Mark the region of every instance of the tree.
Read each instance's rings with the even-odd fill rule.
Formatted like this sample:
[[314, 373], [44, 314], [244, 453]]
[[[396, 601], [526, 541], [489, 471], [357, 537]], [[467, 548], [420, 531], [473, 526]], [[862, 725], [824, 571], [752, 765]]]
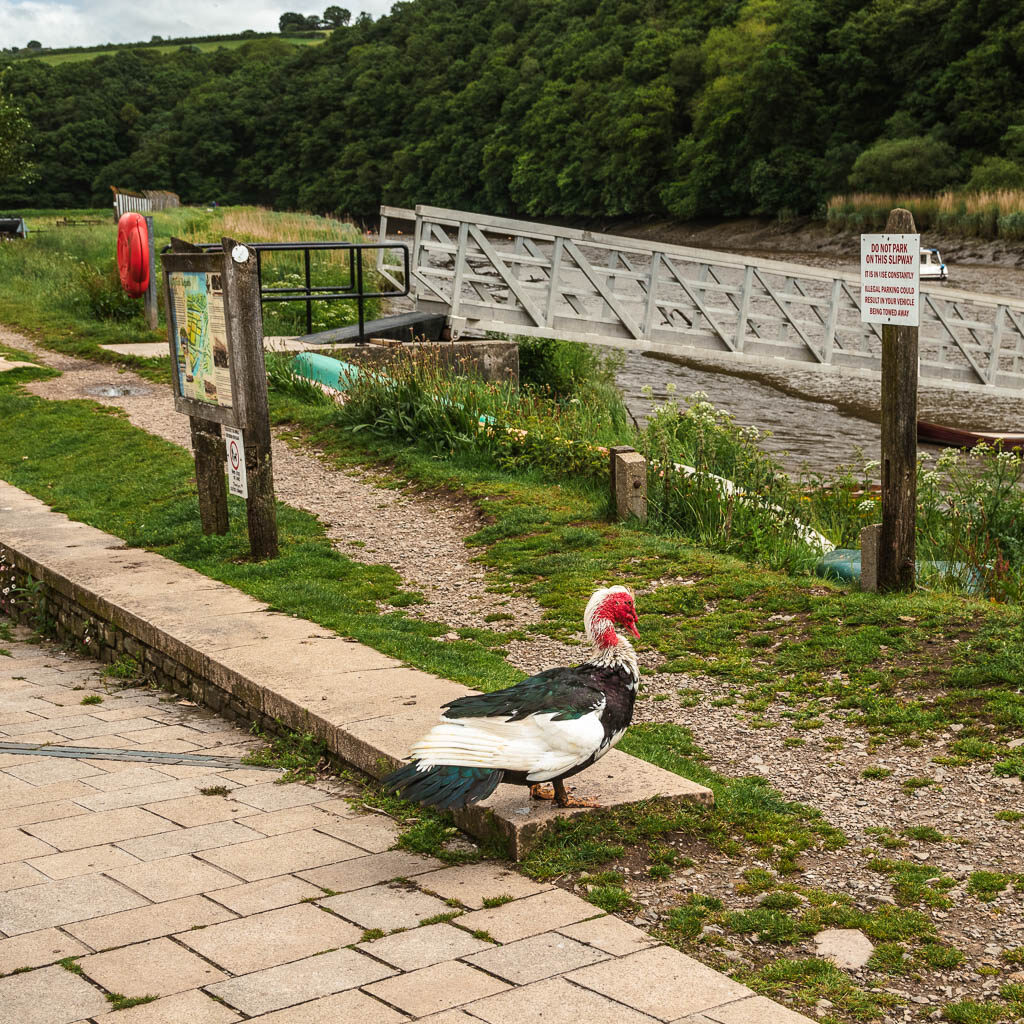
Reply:
[[290, 31], [300, 31], [305, 29], [306, 25], [306, 17], [300, 13], [292, 12], [286, 12], [279, 17], [279, 32], [286, 33]]
[[333, 5], [326, 8], [323, 15], [323, 20], [330, 28], [337, 28], [347, 26], [351, 20], [351, 12], [347, 9]]
[[28, 49], [42, 49], [42, 45], [40, 41], [36, 40], [30, 40], [26, 45]]
[[31, 126], [18, 105], [5, 92], [4, 78], [6, 73], [0, 73], [0, 187], [29, 183], [35, 176], [35, 170], [29, 159], [31, 148]]
[[1024, 166], [1014, 160], [997, 156], [989, 156], [973, 167], [970, 178], [965, 187], [967, 191], [976, 192], [994, 191], [1004, 189], [1024, 189]]
[[902, 139], [886, 139], [875, 142], [857, 157], [848, 180], [851, 188], [873, 192], [932, 192], [947, 187], [959, 178], [955, 152], [949, 144], [930, 137], [916, 136]]
[[316, 30], [321, 28], [321, 21], [318, 15], [308, 15], [304, 20], [304, 28], [308, 30]]

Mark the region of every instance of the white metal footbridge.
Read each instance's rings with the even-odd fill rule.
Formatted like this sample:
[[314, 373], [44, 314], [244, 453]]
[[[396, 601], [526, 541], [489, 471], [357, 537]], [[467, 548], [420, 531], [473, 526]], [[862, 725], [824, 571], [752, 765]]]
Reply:
[[[380, 230], [382, 242], [397, 222], [416, 223], [411, 240], [410, 283], [417, 309], [449, 316], [453, 338], [468, 330], [560, 338], [622, 348], [691, 356], [712, 355], [749, 366], [790, 367], [869, 377], [880, 376], [881, 328], [860, 322], [859, 275], [426, 206], [411, 210], [382, 206]], [[1024, 301], [959, 291], [937, 284], [921, 285], [920, 374], [921, 385], [1024, 397]], [[378, 271], [401, 288], [402, 268], [382, 249]]]

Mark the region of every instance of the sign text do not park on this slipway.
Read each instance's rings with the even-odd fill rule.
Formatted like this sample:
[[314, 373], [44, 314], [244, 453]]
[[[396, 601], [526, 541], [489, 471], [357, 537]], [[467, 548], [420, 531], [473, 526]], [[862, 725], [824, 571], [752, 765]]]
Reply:
[[920, 320], [920, 234], [866, 234], [861, 236], [861, 322], [918, 327]]

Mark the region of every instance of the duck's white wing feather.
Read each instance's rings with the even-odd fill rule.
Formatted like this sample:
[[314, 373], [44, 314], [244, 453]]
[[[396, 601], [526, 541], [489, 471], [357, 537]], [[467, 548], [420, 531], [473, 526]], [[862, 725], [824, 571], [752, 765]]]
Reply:
[[555, 778], [593, 755], [604, 743], [604, 731], [600, 718], [604, 705], [603, 701], [594, 710], [579, 717], [556, 720], [556, 713], [535, 714], [517, 721], [511, 721], [506, 718], [462, 718], [451, 720], [445, 718], [413, 746], [410, 753], [425, 769], [434, 765], [449, 765], [497, 769], [525, 772], [530, 782], [540, 782]]

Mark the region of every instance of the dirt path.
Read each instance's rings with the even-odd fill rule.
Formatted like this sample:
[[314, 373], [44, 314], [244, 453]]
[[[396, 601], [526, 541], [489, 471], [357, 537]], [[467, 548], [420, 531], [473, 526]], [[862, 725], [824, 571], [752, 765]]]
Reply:
[[[865, 731], [830, 720], [817, 732], [802, 733], [803, 746], [784, 745], [789, 728], [776, 706], [760, 715], [777, 726], [755, 728], [732, 707], [714, 705], [727, 691], [713, 679], [658, 673], [644, 678], [646, 696], [637, 706], [636, 721], [673, 722], [689, 727], [715, 770], [731, 776], [759, 775], [788, 797], [817, 808], [851, 840], [845, 849], [808, 858], [796, 884], [847, 893], [862, 910], [894, 902], [892, 879], [867, 867], [873, 854], [936, 868], [954, 879], [951, 908], [928, 910], [941, 938], [968, 955], [962, 967], [887, 978], [869, 971], [852, 972], [853, 980], [903, 993], [916, 1003], [887, 1013], [888, 1024], [936, 1013], [936, 1007], [958, 998], [982, 999], [1010, 979], [1004, 971], [994, 976], [1002, 950], [1024, 946], [1024, 906], [1011, 887], [991, 902], [982, 902], [967, 892], [973, 871], [1024, 873], [1023, 823], [995, 819], [998, 810], [1024, 811], [1021, 780], [995, 778], [987, 765], [939, 766], [933, 762], [957, 737], [953, 729], [918, 749], [891, 743], [869, 749]], [[520, 627], [540, 620], [540, 608], [530, 599], [489, 593], [483, 571], [464, 542], [481, 524], [469, 508], [379, 488], [363, 475], [331, 469], [314, 456], [292, 449], [277, 432], [273, 451], [275, 484], [279, 498], [319, 517], [338, 550], [358, 561], [389, 565], [428, 599], [419, 614], [451, 626], [484, 625], [484, 616], [499, 610], [514, 617], [509, 626]], [[134, 425], [188, 448], [187, 420], [173, 410], [168, 391], [129, 372], [45, 351], [11, 331], [0, 329], [0, 341], [31, 352], [41, 361], [62, 371], [62, 377], [27, 385], [36, 394], [49, 399], [87, 398], [124, 409]], [[644, 911], [636, 922], [653, 928], [695, 891], [719, 897], [731, 908], [753, 906], [758, 897], [738, 897], [735, 891], [751, 861], [718, 858], [657, 883], [640, 874], [625, 881]], [[541, 637], [510, 645], [509, 661], [528, 672], [580, 660], [580, 649]], [[874, 828], [887, 827], [897, 842], [904, 827], [931, 826], [948, 838], [938, 843], [910, 839], [891, 849], [881, 849]], [[756, 966], [783, 950], [758, 943], [756, 937], [734, 938], [729, 954]], [[869, 765], [892, 770], [887, 778], [865, 779], [862, 773]], [[931, 784], [910, 792], [902, 786], [909, 779], [927, 779]], [[658, 654], [647, 651], [641, 661], [653, 669], [658, 665]], [[796, 944], [795, 952], [813, 956], [811, 943]]]

